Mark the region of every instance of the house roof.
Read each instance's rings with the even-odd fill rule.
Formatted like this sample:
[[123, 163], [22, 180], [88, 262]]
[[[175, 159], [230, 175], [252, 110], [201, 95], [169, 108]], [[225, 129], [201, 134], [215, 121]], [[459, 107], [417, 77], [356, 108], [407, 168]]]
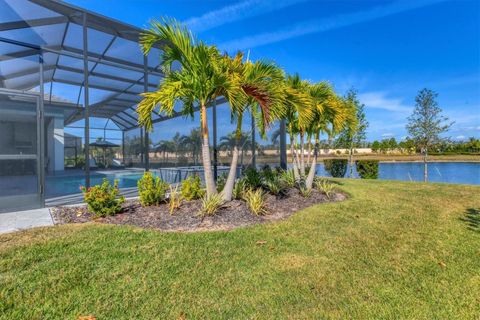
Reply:
[[[82, 119], [84, 115], [84, 100], [83, 21], [86, 16], [89, 95], [90, 117], [110, 118], [122, 129], [128, 129], [137, 126], [136, 104], [141, 100], [139, 94], [145, 91], [144, 82], [145, 74], [148, 74], [148, 90], [155, 90], [164, 75], [159, 69], [161, 54], [161, 45], [153, 48], [148, 57], [144, 57], [139, 47], [138, 42], [141, 29], [57, 0], [0, 0], [0, 87], [25, 91], [39, 91], [39, 52], [43, 52], [43, 71], [45, 99], [49, 102], [73, 104], [78, 109], [66, 120], [66, 124]], [[162, 115], [154, 114], [154, 121], [161, 121]]]

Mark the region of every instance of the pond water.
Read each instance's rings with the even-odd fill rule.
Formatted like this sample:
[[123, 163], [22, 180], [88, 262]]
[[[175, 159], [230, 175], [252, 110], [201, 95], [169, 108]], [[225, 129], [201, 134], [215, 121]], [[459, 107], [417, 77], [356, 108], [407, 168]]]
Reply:
[[[480, 162], [428, 162], [428, 176], [430, 182], [440, 182], [462, 184], [473, 184], [480, 185]], [[379, 165], [379, 179], [388, 180], [419, 181], [423, 181], [423, 172], [424, 168], [422, 162], [381, 162]], [[322, 163], [317, 166], [317, 175], [328, 176]], [[354, 169], [355, 178], [359, 176]], [[347, 177], [349, 172], [347, 171]]]

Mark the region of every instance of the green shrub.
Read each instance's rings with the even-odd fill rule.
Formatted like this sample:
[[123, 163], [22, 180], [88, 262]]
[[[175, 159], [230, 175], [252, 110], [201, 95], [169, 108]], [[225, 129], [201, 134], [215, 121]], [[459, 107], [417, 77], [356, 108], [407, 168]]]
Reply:
[[209, 197], [205, 195], [202, 199], [202, 206], [200, 211], [200, 215], [203, 216], [209, 216], [215, 214], [221, 207], [224, 203], [224, 202], [223, 198], [221, 194], [214, 194]]
[[203, 197], [205, 193], [205, 190], [203, 189], [201, 181], [199, 176], [197, 175], [191, 175], [186, 179], [182, 181], [181, 186], [181, 195], [185, 200], [190, 201], [195, 199], [199, 199]]
[[88, 188], [88, 189], [82, 186], [81, 189], [84, 195], [84, 199], [87, 204], [89, 211], [98, 217], [104, 217], [116, 214], [122, 210], [122, 205], [126, 199], [122, 196], [118, 197], [119, 193], [118, 180], [115, 180], [113, 187], [110, 183], [106, 178], [104, 178], [102, 184], [98, 185]]
[[334, 192], [335, 188], [334, 184], [327, 180], [328, 179], [323, 179], [319, 177], [316, 177], [315, 180], [315, 187], [322, 192], [328, 197], [329, 199]]
[[174, 187], [170, 186], [169, 197], [169, 213], [172, 215], [174, 211], [180, 207], [181, 203], [181, 196], [177, 186]]
[[377, 160], [357, 160], [356, 163], [356, 168], [359, 175], [362, 179], [378, 179], [379, 169], [379, 161]]
[[258, 189], [254, 190], [250, 189], [245, 192], [244, 199], [246, 202], [247, 206], [252, 213], [256, 215], [264, 215], [267, 213], [265, 201], [265, 195], [262, 189]]
[[233, 190], [232, 195], [234, 199], [242, 199], [245, 191], [246, 191], [246, 183], [244, 178], [239, 178], [235, 183]]
[[324, 162], [325, 170], [333, 177], [341, 178], [345, 176], [346, 170], [347, 172], [348, 160], [346, 159], [324, 159], [323, 162]]
[[141, 206], [147, 206], [158, 205], [166, 200], [166, 193], [169, 187], [169, 183], [162, 181], [159, 177], [155, 177], [151, 172], [145, 172], [141, 179], [138, 180], [138, 190]]
[[258, 170], [252, 167], [248, 167], [244, 172], [244, 176], [246, 187], [252, 189], [256, 189], [260, 187], [261, 187], [262, 181], [262, 176], [258, 171]]
[[268, 165], [264, 165], [260, 171], [259, 170], [260, 178], [263, 180], [269, 180], [274, 179], [274, 178], [277, 174], [275, 170], [271, 170], [273, 169]]

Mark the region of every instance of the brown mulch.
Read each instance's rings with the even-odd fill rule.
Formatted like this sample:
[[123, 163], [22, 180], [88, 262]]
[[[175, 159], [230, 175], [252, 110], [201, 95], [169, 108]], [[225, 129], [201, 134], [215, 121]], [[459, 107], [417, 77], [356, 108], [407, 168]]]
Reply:
[[249, 211], [244, 201], [236, 200], [227, 203], [212, 216], [202, 217], [198, 215], [201, 205], [200, 200], [182, 202], [181, 207], [171, 215], [166, 204], [148, 207], [142, 207], [137, 200], [130, 200], [125, 202], [122, 213], [103, 218], [96, 218], [88, 212], [86, 206], [57, 207], [52, 209], [52, 214], [55, 224], [78, 223], [83, 223], [91, 221], [112, 224], [132, 225], [140, 227], [165, 231], [193, 231], [216, 230], [229, 230], [239, 227], [285, 219], [302, 209], [316, 204], [346, 200], [346, 195], [342, 193], [334, 193], [329, 199], [323, 194], [313, 189], [310, 198], [303, 198], [296, 189], [290, 189], [286, 195], [280, 198], [267, 194], [267, 214], [263, 216], [256, 216]]

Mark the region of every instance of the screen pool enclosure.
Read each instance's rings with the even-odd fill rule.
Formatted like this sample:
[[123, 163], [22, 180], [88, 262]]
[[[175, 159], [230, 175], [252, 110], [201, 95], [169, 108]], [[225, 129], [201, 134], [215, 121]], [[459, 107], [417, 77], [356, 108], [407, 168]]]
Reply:
[[[153, 113], [154, 130], [150, 134], [138, 126], [136, 108], [142, 92], [155, 90], [164, 75], [159, 68], [163, 44], [158, 44], [146, 57], [142, 54], [138, 42], [141, 29], [60, 1], [52, 0], [0, 0], [0, 211], [45, 206], [46, 198], [77, 193], [79, 185], [90, 185], [101, 177], [113, 177], [117, 175], [138, 177], [138, 171], [149, 170], [167, 176], [184, 177], [202, 167], [198, 135], [198, 109], [194, 119], [183, 117], [178, 111], [172, 116]], [[244, 127], [240, 160], [241, 166], [265, 164], [286, 167], [285, 123], [277, 123], [270, 128], [267, 138], [263, 140], [254, 129], [253, 116]], [[229, 109], [223, 98], [208, 108], [214, 173], [219, 177], [230, 160], [233, 125], [230, 121]], [[119, 146], [106, 149], [96, 147], [102, 143]]]

